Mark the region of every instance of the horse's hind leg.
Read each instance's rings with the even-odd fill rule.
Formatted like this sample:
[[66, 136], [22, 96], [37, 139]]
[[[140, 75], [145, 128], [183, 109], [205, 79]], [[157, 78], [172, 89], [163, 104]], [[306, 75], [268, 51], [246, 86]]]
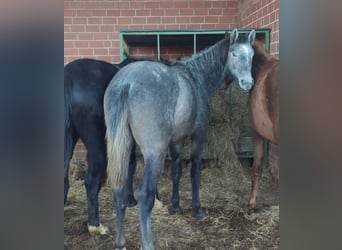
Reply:
[[203, 148], [205, 139], [205, 135], [206, 133], [202, 131], [202, 133], [197, 133], [192, 136], [191, 161], [192, 160], [191, 172], [192, 192], [192, 207], [194, 214], [197, 219], [201, 219], [207, 216], [205, 212], [202, 211], [200, 200], [199, 192], [201, 177], [201, 161]]
[[116, 189], [114, 191], [114, 206], [116, 213], [117, 219], [117, 223], [115, 245], [115, 249], [123, 249], [125, 248], [124, 227], [124, 219], [127, 206], [127, 197], [128, 193], [127, 191], [129, 187], [128, 186], [128, 180], [125, 187]]
[[145, 169], [143, 177], [142, 184], [139, 191], [139, 203], [140, 221], [141, 231], [142, 245], [144, 250], [154, 250], [153, 243], [151, 225], [151, 212], [154, 205], [155, 198], [158, 180], [164, 163], [165, 155], [152, 154], [145, 157]]
[[104, 143], [98, 141], [87, 142], [88, 156], [88, 169], [85, 182], [86, 190], [87, 194], [88, 214], [88, 229], [90, 233], [107, 234], [109, 229], [100, 224], [99, 217], [99, 206], [98, 197], [101, 186], [101, 176], [104, 172], [107, 163], [106, 158], [106, 148]]
[[138, 203], [135, 198], [134, 195], [133, 183], [133, 179], [136, 168], [136, 155], [135, 153], [136, 149], [136, 145], [137, 144], [133, 143], [129, 164], [129, 166], [127, 180], [128, 197], [127, 204], [128, 207], [134, 207]]
[[72, 157], [74, 148], [76, 143], [78, 139], [77, 135], [72, 127], [70, 127], [65, 129], [64, 140], [64, 204], [66, 203], [68, 192], [70, 186], [69, 181], [69, 171], [70, 161]]
[[251, 189], [248, 206], [248, 211], [251, 212], [255, 209], [256, 203], [257, 194], [260, 180], [262, 173], [262, 169], [263, 149], [263, 140], [260, 136], [260, 135], [255, 132], [254, 132], [253, 136], [254, 156], [252, 168], [252, 172], [251, 176], [252, 180]]
[[170, 152], [172, 161], [171, 172], [172, 179], [173, 183], [172, 196], [171, 201], [172, 205], [171, 210], [170, 212], [173, 214], [180, 213], [181, 209], [179, 203], [179, 184], [182, 173], [181, 160], [180, 153], [182, 149], [182, 144], [171, 144], [170, 147]]

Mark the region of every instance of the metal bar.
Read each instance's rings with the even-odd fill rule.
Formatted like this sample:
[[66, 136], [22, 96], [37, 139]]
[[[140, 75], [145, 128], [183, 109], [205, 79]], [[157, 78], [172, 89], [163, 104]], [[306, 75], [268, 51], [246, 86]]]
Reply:
[[160, 34], [157, 34], [157, 59], [160, 60]]
[[123, 41], [123, 33], [120, 32], [119, 36], [120, 50], [120, 61], [122, 61], [126, 58], [124, 54]]
[[193, 45], [193, 54], [195, 55], [197, 52], [197, 35], [195, 32], [193, 35], [193, 42], [194, 40]]

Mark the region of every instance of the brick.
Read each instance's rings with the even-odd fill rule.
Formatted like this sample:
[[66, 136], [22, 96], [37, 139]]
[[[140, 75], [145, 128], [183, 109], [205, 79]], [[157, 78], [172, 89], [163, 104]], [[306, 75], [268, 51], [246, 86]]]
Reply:
[[93, 34], [91, 33], [79, 33], [78, 35], [78, 39], [81, 40], [92, 40], [93, 38]]
[[162, 23], [164, 24], [175, 23], [175, 17], [162, 17]]
[[144, 2], [130, 2], [130, 8], [133, 9], [140, 9], [144, 8]]
[[180, 17], [176, 17], [175, 21], [177, 21], [175, 22], [179, 24], [184, 23], [189, 23], [190, 21], [190, 17], [184, 16], [178, 16]]
[[164, 9], [152, 9], [150, 10], [151, 16], [164, 16]]
[[180, 9], [180, 15], [183, 16], [192, 16], [193, 14], [193, 9], [191, 8], [188, 8], [184, 9]]
[[203, 1], [190, 1], [189, 3], [189, 7], [193, 9], [203, 8], [204, 6]]
[[160, 8], [160, 6], [159, 2], [145, 2], [144, 5], [145, 8], [148, 9]]
[[108, 55], [108, 49], [104, 48], [95, 48], [94, 51], [94, 55]]
[[74, 48], [74, 42], [72, 41], [64, 41], [64, 48], [69, 48], [67, 49]]
[[190, 22], [193, 23], [204, 23], [204, 17], [201, 17], [193, 16], [191, 17], [190, 18]]
[[174, 7], [177, 8], [188, 8], [189, 6], [188, 1], [177, 1], [175, 2], [174, 3]]
[[100, 8], [100, 2], [96, 2], [96, 1], [94, 2], [85, 2], [85, 7], [86, 9], [90, 9], [92, 10]]
[[99, 1], [99, 8], [102, 9], [115, 9], [114, 4], [114, 2]]
[[207, 16], [208, 14], [208, 9], [201, 8], [199, 9], [194, 9], [194, 15]]
[[222, 9], [217, 8], [215, 9], [209, 9], [208, 11], [208, 15], [212, 16], [213, 15], [222, 15]]
[[129, 9], [130, 7], [129, 2], [127, 1], [125, 2], [114, 2], [114, 8], [119, 9]]
[[146, 30], [153, 30], [164, 29], [162, 28], [161, 28], [159, 24], [153, 24], [147, 23], [149, 24], [145, 24], [141, 27], [140, 25], [139, 28], [134, 28], [137, 30], [141, 30], [139, 29]]
[[143, 17], [151, 16], [151, 10], [143, 9], [137, 9], [139, 10], [135, 10], [135, 16], [145, 16]]
[[102, 17], [107, 15], [107, 11], [106, 10], [96, 9], [92, 9], [91, 11], [91, 15], [94, 16], [98, 16]]
[[85, 26], [83, 25], [73, 25], [73, 27], [72, 25], [70, 29], [71, 31], [72, 32], [84, 32], [85, 30]]
[[111, 16], [115, 17], [120, 16], [120, 10], [106, 10], [106, 14], [107, 16]]
[[205, 19], [204, 23], [218, 23], [219, 21], [219, 17], [217, 16], [205, 16], [204, 21]]
[[227, 1], [227, 7], [230, 8], [237, 8], [238, 4], [238, 1]]
[[94, 52], [92, 48], [81, 48], [77, 51], [79, 51], [79, 55], [94, 55], [93, 51]]
[[148, 24], [157, 24], [161, 23], [161, 17], [147, 17], [146, 20]]
[[73, 24], [86, 24], [87, 22], [87, 18], [85, 17], [74, 17], [72, 21], [73, 21]]
[[135, 23], [140, 24], [146, 24], [146, 17], [133, 17], [132, 19], [132, 23], [137, 24]]
[[91, 10], [85, 9], [80, 9], [82, 10], [77, 10], [77, 16], [85, 16], [86, 17], [91, 16]]
[[89, 41], [89, 47], [92, 48], [102, 48], [103, 46], [103, 41]]
[[73, 33], [64, 33], [64, 40], [77, 40], [77, 34]]
[[78, 49], [76, 48], [64, 48], [64, 53], [65, 55], [74, 56], [78, 55]]
[[64, 24], [72, 24], [73, 22], [71, 17], [64, 17]]
[[163, 8], [168, 9], [176, 7], [174, 5], [174, 1], [161, 1], [160, 4], [160, 8]]
[[88, 17], [87, 21], [89, 21], [86, 23], [91, 24], [102, 24], [102, 17]]
[[74, 43], [76, 48], [88, 48], [89, 46], [89, 42], [87, 41], [75, 41]]
[[94, 33], [93, 36], [93, 40], [107, 40], [108, 38], [107, 33]]
[[114, 32], [114, 25], [101, 25], [100, 28], [100, 32]]
[[72, 1], [74, 2], [69, 2], [68, 4], [68, 8], [71, 9], [84, 9], [85, 7], [85, 2], [77, 1]]
[[64, 9], [64, 17], [75, 16], [76, 16], [77, 11], [73, 9]]
[[168, 30], [179, 30], [179, 24], [165, 24], [165, 29]]
[[103, 17], [102, 19], [102, 23], [105, 24], [109, 24], [113, 25], [119, 22], [116, 20], [119, 18], [115, 17]]
[[227, 6], [227, 1], [213, 1], [212, 3], [212, 7], [215, 8], [226, 8]]
[[117, 23], [120, 24], [131, 24], [132, 22], [132, 18], [130, 17], [118, 17], [117, 19]]
[[135, 16], [135, 10], [128, 9], [124, 9], [120, 11], [120, 15], [122, 16], [126, 16], [130, 17], [131, 16]]
[[180, 10], [178, 9], [165, 9], [165, 16], [179, 16]]
[[86, 25], [85, 27], [85, 31], [88, 32], [99, 32], [100, 30], [100, 26], [98, 25]]

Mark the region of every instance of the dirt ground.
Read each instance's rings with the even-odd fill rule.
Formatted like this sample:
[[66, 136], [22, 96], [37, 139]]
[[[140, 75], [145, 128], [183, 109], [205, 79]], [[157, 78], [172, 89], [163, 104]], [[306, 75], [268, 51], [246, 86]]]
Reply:
[[[183, 174], [180, 186], [180, 204], [183, 210], [182, 214], [172, 215], [168, 212], [171, 196], [171, 183], [169, 162], [166, 162], [163, 173], [158, 184], [159, 194], [163, 206], [153, 208], [152, 217], [152, 226], [155, 249], [200, 249], [207, 250], [230, 249], [279, 249], [279, 188], [274, 185], [268, 173], [268, 169], [264, 169], [264, 173], [261, 180], [258, 199], [257, 212], [250, 214], [246, 213], [246, 209], [250, 188], [250, 162], [246, 160], [239, 161], [234, 152], [234, 142], [239, 137], [242, 117], [246, 115], [244, 111], [237, 111], [238, 105], [234, 102], [234, 120], [239, 122], [227, 130], [227, 95], [224, 90], [217, 94], [213, 102], [210, 127], [208, 133], [208, 142], [204, 150], [203, 156], [209, 156], [214, 159], [203, 162], [200, 193], [202, 206], [208, 215], [204, 220], [198, 220], [192, 217], [191, 204], [190, 163], [186, 161], [183, 162]], [[66, 206], [64, 210], [64, 243], [69, 250], [94, 249], [99, 250], [114, 249], [114, 242], [116, 219], [113, 208], [112, 190], [108, 187], [103, 187], [100, 193], [100, 222], [109, 228], [109, 235], [102, 236], [89, 234], [87, 227], [87, 210], [84, 183], [85, 163], [78, 161], [71, 164], [70, 175], [71, 185]], [[138, 206], [127, 209], [125, 220], [126, 249], [140, 249], [140, 236]], [[134, 188], [138, 189], [143, 169], [142, 163], [140, 160], [135, 177]], [[188, 157], [189, 148], [186, 144], [184, 158]], [[246, 107], [243, 102], [240, 107]], [[237, 114], [242, 114], [238, 118]]]
[[[248, 188], [233, 191], [222, 179], [222, 169], [209, 166], [204, 166], [202, 173], [201, 196], [202, 205], [208, 215], [204, 220], [197, 220], [192, 217], [191, 204], [190, 164], [185, 166], [181, 183], [180, 194], [183, 213], [178, 215], [169, 214], [171, 183], [169, 171], [166, 166], [159, 182], [160, 197], [163, 207], [154, 207], [152, 215], [152, 224], [155, 248], [162, 249], [277, 249], [279, 245], [279, 191], [272, 183], [267, 172], [263, 178], [258, 203], [258, 212], [251, 214], [247, 214], [245, 209], [248, 197]], [[68, 201], [64, 213], [64, 222], [65, 242], [69, 250], [94, 249], [113, 249], [116, 223], [112, 205], [112, 190], [105, 186], [100, 193], [100, 217], [103, 224], [109, 227], [111, 234], [104, 236], [91, 236], [87, 229], [87, 221], [86, 198], [83, 180], [74, 180], [71, 185]], [[132, 208], [128, 208], [125, 219], [125, 232], [127, 243], [126, 249], [140, 249], [140, 234], [139, 227], [138, 206]], [[135, 187], [138, 188], [138, 175]]]

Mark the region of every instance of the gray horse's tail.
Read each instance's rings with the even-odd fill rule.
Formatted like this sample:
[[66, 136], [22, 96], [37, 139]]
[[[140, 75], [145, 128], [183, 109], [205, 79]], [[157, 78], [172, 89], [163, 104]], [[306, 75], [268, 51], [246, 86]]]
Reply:
[[123, 186], [127, 178], [128, 167], [130, 156], [133, 144], [133, 140], [127, 118], [128, 118], [127, 101], [129, 89], [130, 85], [124, 85], [122, 88], [113, 90], [113, 86], [110, 85], [105, 95], [104, 100], [105, 121], [106, 123], [107, 155], [108, 159], [107, 172], [108, 176], [107, 181], [110, 186], [114, 188], [124, 187]]

